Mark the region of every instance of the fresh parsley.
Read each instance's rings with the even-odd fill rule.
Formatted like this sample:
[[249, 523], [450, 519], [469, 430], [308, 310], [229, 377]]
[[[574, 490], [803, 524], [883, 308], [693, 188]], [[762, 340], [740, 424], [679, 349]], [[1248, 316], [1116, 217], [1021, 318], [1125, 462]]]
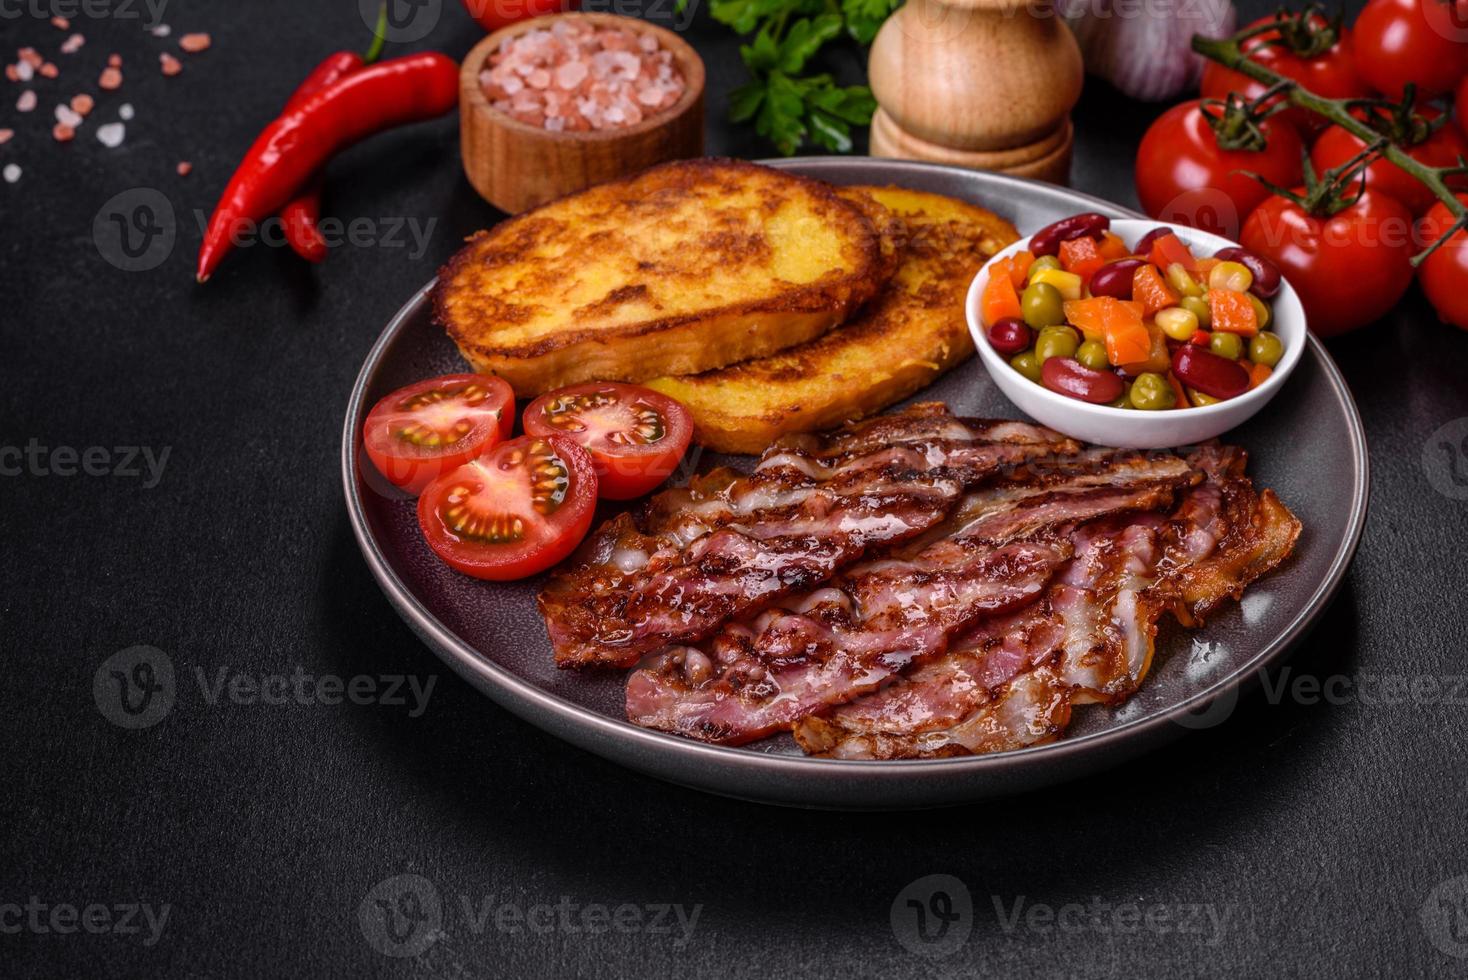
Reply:
[[711, 15], [740, 35], [753, 35], [739, 50], [752, 80], [731, 92], [730, 117], [734, 123], [753, 122], [757, 133], [771, 142], [782, 155], [791, 155], [809, 142], [841, 154], [852, 149], [851, 127], [869, 124], [876, 104], [867, 85], [838, 86], [830, 74], [802, 75], [808, 62], [824, 45], [844, 34], [867, 45], [900, 0], [838, 0], [800, 0], [711, 0]]

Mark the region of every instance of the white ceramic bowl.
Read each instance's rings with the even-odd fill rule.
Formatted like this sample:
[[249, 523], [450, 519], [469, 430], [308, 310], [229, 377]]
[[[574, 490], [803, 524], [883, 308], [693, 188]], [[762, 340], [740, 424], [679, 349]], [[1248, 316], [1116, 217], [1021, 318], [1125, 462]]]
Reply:
[[[1303, 356], [1307, 334], [1305, 314], [1297, 295], [1286, 280], [1271, 302], [1273, 320], [1269, 329], [1278, 335], [1284, 346], [1284, 355], [1270, 377], [1254, 390], [1215, 405], [1162, 411], [1140, 411], [1092, 404], [1055, 393], [1018, 373], [987, 341], [979, 303], [993, 263], [1028, 247], [1028, 236], [997, 253], [978, 273], [965, 298], [968, 327], [982, 362], [999, 388], [1019, 409], [1037, 421], [1067, 435], [1095, 444], [1127, 448], [1162, 448], [1192, 444], [1214, 438], [1248, 420], [1277, 394]], [[1217, 235], [1168, 222], [1114, 218], [1110, 229], [1130, 245], [1161, 224], [1171, 228], [1201, 259], [1237, 243]]]

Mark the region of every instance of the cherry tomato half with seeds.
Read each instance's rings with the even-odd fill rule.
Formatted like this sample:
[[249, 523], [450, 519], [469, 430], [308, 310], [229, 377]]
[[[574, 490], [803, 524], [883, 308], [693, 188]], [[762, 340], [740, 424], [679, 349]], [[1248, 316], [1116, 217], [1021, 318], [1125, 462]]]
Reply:
[[523, 436], [498, 445], [432, 482], [418, 499], [418, 521], [429, 547], [455, 570], [480, 579], [505, 581], [523, 578], [546, 569], [568, 556], [586, 535], [596, 506], [597, 482], [590, 455], [578, 445], [560, 436]]
[[523, 418], [527, 435], [557, 435], [570, 439], [587, 450], [593, 461], [602, 498], [614, 500], [632, 499], [650, 491], [672, 475], [690, 443], [693, 431], [692, 418], [686, 407], [666, 395], [639, 386], [610, 382], [593, 382], [556, 390], [539, 396], [526, 407]]
[[441, 474], [458, 467], [509, 436], [514, 424], [514, 395], [509, 385], [499, 377], [462, 373], [424, 380], [400, 389], [379, 400], [364, 421], [363, 440], [368, 457], [383, 476], [402, 489], [416, 495]]
[[[1468, 233], [1458, 231], [1426, 259], [1418, 269], [1417, 276], [1430, 302], [1443, 320], [1463, 329], [1468, 329]], [[1418, 234], [1420, 244], [1425, 248], [1437, 240], [1453, 223], [1454, 218], [1443, 203], [1439, 202], [1428, 211], [1421, 221]], [[1468, 194], [1456, 194], [1459, 201], [1468, 206]]]

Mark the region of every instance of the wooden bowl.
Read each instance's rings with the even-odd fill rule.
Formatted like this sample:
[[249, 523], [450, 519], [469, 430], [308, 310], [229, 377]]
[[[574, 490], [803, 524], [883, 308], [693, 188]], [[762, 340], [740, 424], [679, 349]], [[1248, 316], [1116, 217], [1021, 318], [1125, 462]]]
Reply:
[[[461, 150], [464, 169], [471, 184], [488, 202], [509, 213], [516, 213], [557, 198], [670, 160], [703, 156], [704, 141], [703, 106], [706, 68], [697, 53], [675, 33], [640, 20], [612, 14], [571, 12], [547, 15], [519, 22], [485, 37], [464, 59], [461, 70]], [[586, 132], [552, 132], [519, 121], [491, 107], [478, 78], [489, 57], [507, 39], [537, 28], [548, 28], [560, 18], [579, 18], [599, 27], [623, 28], [654, 36], [662, 48], [669, 51], [687, 86], [676, 104], [629, 127]]]

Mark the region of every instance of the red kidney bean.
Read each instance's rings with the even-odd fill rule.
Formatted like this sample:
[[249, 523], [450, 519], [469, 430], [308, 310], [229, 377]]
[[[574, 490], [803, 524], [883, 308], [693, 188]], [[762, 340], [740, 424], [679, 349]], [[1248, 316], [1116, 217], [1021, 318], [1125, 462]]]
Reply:
[[1215, 252], [1215, 257], [1222, 260], [1238, 262], [1248, 268], [1252, 274], [1253, 280], [1250, 291], [1262, 299], [1270, 299], [1278, 293], [1282, 282], [1281, 272], [1273, 262], [1265, 258], [1240, 247], [1232, 246]]
[[1090, 291], [1093, 296], [1108, 296], [1123, 300], [1132, 300], [1133, 290], [1134, 269], [1146, 264], [1146, 260], [1139, 258], [1125, 258], [1112, 261], [1103, 266], [1094, 273], [1090, 281]]
[[1029, 243], [1028, 250], [1038, 257], [1058, 254], [1060, 243], [1082, 237], [1098, 237], [1110, 227], [1110, 219], [1104, 215], [1094, 212], [1087, 212], [1068, 217], [1045, 227], [1034, 234]]
[[1136, 243], [1132, 250], [1137, 255], [1146, 256], [1150, 254], [1153, 245], [1157, 239], [1174, 232], [1172, 228], [1161, 226], [1151, 230]]
[[1034, 335], [1030, 327], [1018, 318], [1008, 317], [999, 320], [988, 328], [987, 337], [992, 347], [1001, 355], [1011, 357], [1027, 349], [1033, 341]]
[[1116, 374], [1086, 367], [1073, 358], [1049, 357], [1042, 366], [1042, 384], [1051, 390], [1069, 397], [1095, 404], [1103, 404], [1116, 400], [1124, 392], [1124, 384]]
[[1238, 362], [1216, 355], [1201, 347], [1187, 344], [1174, 351], [1172, 363], [1174, 372], [1184, 384], [1204, 394], [1221, 399], [1229, 399], [1244, 393], [1249, 387], [1249, 374]]

